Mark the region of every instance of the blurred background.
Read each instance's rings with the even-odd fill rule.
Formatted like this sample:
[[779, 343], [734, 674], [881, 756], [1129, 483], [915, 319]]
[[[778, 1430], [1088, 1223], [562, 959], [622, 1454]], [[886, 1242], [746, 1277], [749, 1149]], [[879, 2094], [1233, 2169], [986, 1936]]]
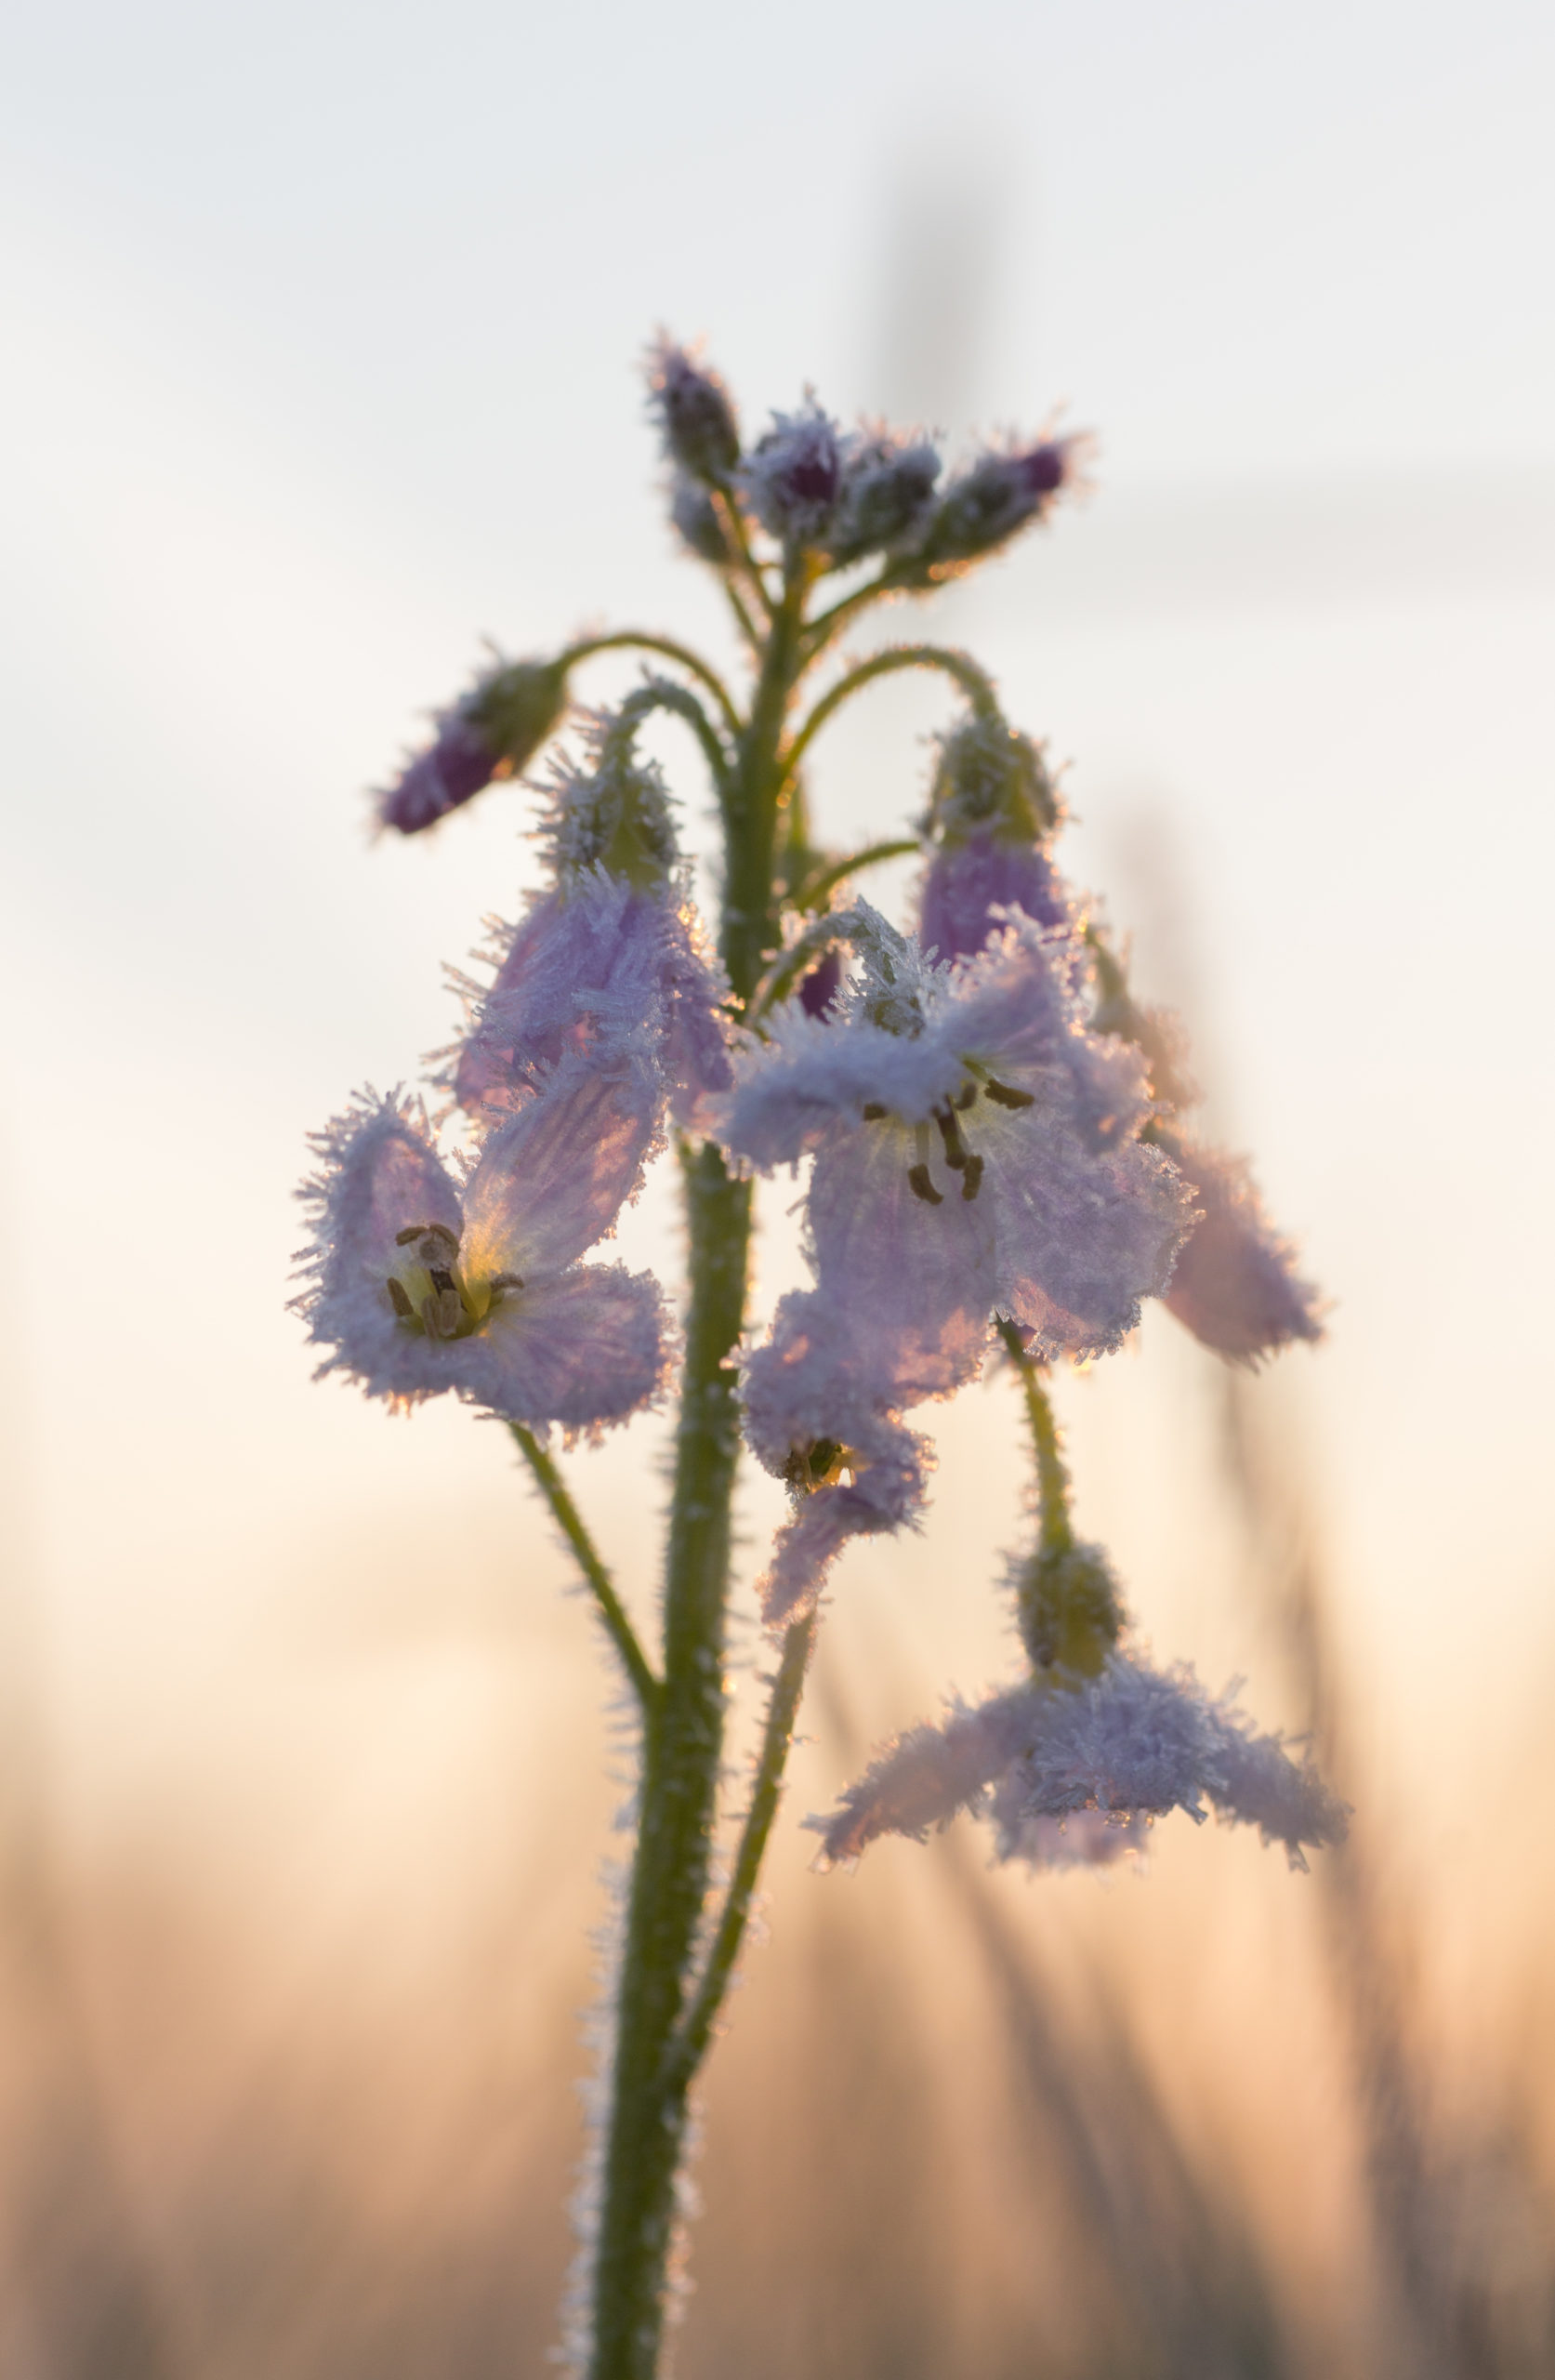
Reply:
[[[1545, 935], [1555, 840], [1554, 29], [1530, 0], [1055, 5], [616, 8], [59, 2], [0, 34], [7, 368], [0, 384], [7, 807], [0, 1214], [11, 1260], [0, 1398], [0, 2373], [53, 2380], [539, 2373], [556, 2332], [591, 1951], [622, 1773], [602, 1649], [501, 1433], [448, 1406], [399, 1424], [310, 1368], [285, 1294], [305, 1140], [359, 1081], [408, 1078], [457, 1019], [440, 975], [533, 880], [526, 798], [501, 787], [420, 845], [368, 848], [364, 795], [493, 639], [523, 653], [604, 620], [725, 641], [714, 595], [671, 546], [639, 369], [653, 328], [705, 337], [754, 426], [811, 382], [833, 410], [930, 420], [952, 440], [1049, 416], [1101, 433], [1094, 497], [913, 622], [976, 649], [1066, 772], [1070, 866], [1133, 942], [1139, 984], [1189, 1016], [1215, 1134], [1255, 1152], [1270, 1204], [1335, 1301], [1329, 1343], [1249, 1381], [1223, 1373], [1157, 1311], [1123, 1355], [1058, 1384], [1087, 1530], [1112, 1545], [1146, 1637], [1275, 1724], [1311, 1728], [1357, 1814], [1353, 1849], [1301, 1878], [1243, 1835], [1172, 1821], [1140, 1880], [990, 1875], [973, 1828], [819, 1879], [799, 1829], [890, 1731], [1006, 1673], [1012, 1654], [995, 1583], [1025, 1495], [1011, 1396], [996, 1385], [932, 1418], [942, 1461], [928, 1533], [851, 1552], [840, 1571], [771, 1874], [771, 1946], [753, 1950], [708, 2086], [688, 2376], [1531, 2374], [1555, 2370], [1549, 1693], [1555, 1685]], [[844, 848], [916, 810], [942, 695], [889, 681], [821, 747], [812, 791], [821, 830]], [[664, 1431], [647, 1421], [569, 1470], [637, 1608], [651, 1616]], [[623, 1254], [677, 1275], [674, 1214], [657, 1183], [623, 1229]], [[794, 1276], [784, 1184], [767, 1203], [764, 1296]], [[762, 1659], [748, 1595], [734, 1686], [748, 1715]], [[706, 830], [702, 783], [666, 738], [692, 839]], [[777, 1505], [747, 1486], [748, 1573]]]

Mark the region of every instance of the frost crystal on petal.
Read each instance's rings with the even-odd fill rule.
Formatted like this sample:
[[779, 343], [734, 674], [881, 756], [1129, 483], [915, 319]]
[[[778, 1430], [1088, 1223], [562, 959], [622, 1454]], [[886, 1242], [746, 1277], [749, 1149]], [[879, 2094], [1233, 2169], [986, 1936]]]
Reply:
[[740, 481], [756, 516], [771, 535], [794, 547], [823, 543], [834, 516], [842, 484], [843, 443], [836, 423], [811, 401], [797, 415], [775, 414], [772, 427], [745, 459]]
[[1315, 1341], [1323, 1336], [1318, 1291], [1297, 1273], [1294, 1249], [1269, 1223], [1245, 1161], [1162, 1133], [1161, 1141], [1177, 1164], [1203, 1214], [1180, 1250], [1165, 1303], [1202, 1343], [1233, 1362], [1250, 1365], [1296, 1340]]

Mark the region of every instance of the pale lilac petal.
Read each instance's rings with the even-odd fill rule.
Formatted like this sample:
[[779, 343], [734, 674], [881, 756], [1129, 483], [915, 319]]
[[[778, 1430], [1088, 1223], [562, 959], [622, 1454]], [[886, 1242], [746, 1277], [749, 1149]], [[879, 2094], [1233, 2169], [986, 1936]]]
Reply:
[[343, 1369], [357, 1377], [370, 1395], [412, 1400], [447, 1384], [446, 1378], [429, 1375], [422, 1355], [432, 1344], [400, 1329], [386, 1284], [402, 1253], [396, 1236], [412, 1225], [441, 1225], [456, 1239], [462, 1227], [459, 1194], [434, 1149], [419, 1103], [362, 1093], [349, 1110], [314, 1138], [323, 1164], [299, 1194], [314, 1217], [315, 1236], [300, 1260], [311, 1284], [297, 1302], [313, 1343], [329, 1350], [320, 1371]]
[[903, 1038], [860, 1021], [836, 1026], [798, 1012], [777, 1019], [769, 1049], [747, 1055], [737, 1068], [736, 1089], [721, 1112], [718, 1136], [731, 1153], [764, 1170], [797, 1159], [818, 1144], [839, 1117], [858, 1120], [865, 1105], [881, 1105], [910, 1121], [927, 1118], [963, 1079], [960, 1059], [936, 1040]]
[[1292, 1867], [1306, 1868], [1302, 1846], [1326, 1847], [1344, 1841], [1349, 1809], [1328, 1791], [1308, 1754], [1294, 1762], [1278, 1736], [1253, 1735], [1249, 1723], [1236, 1711], [1216, 1704], [1212, 1712], [1217, 1736], [1214, 1775], [1206, 1778], [1206, 1789], [1220, 1816], [1232, 1821], [1257, 1825], [1266, 1845], [1277, 1841], [1284, 1844]]
[[471, 1114], [521, 1107], [550, 1069], [571, 1051], [582, 1052], [604, 1036], [636, 1032], [656, 1019], [660, 1004], [661, 903], [595, 868], [574, 885], [554, 890], [534, 905], [513, 932], [490, 989], [477, 1006], [469, 1033], [458, 1053], [452, 1087], [457, 1103]]
[[998, 1223], [995, 1301], [1000, 1310], [1037, 1333], [1040, 1354], [1099, 1354], [1117, 1345], [1140, 1319], [1140, 1300], [1164, 1289], [1193, 1211], [1184, 1186], [1161, 1152], [1136, 1142], [1095, 1156], [1063, 1130], [1040, 1125], [1034, 1110], [1014, 1113], [975, 1139], [987, 1166], [982, 1194]]
[[1114, 1144], [1142, 1123], [1150, 1111], [1148, 1076], [1144, 1059], [1130, 1044], [1087, 1031], [1083, 1003], [1089, 975], [1086, 946], [1078, 935], [1044, 933], [1023, 918], [1012, 918], [981, 955], [952, 978], [930, 1028], [1011, 1087], [1030, 1091], [1046, 1111], [1059, 1115], [1096, 1147]]
[[1074, 921], [1071, 896], [1046, 844], [1014, 840], [993, 826], [972, 830], [959, 840], [940, 844], [928, 865], [920, 895], [919, 937], [926, 953], [946, 961], [977, 954], [1003, 922], [1002, 912], [1019, 910], [1043, 930], [1071, 932]]
[[926, 1440], [883, 1415], [853, 1432], [847, 1444], [854, 1466], [851, 1479], [828, 1481], [800, 1495], [793, 1515], [778, 1533], [769, 1571], [757, 1584], [765, 1625], [777, 1629], [813, 1606], [831, 1564], [851, 1538], [888, 1533], [916, 1521], [922, 1505], [933, 1458]]
[[468, 1398], [498, 1415], [539, 1428], [554, 1421], [570, 1433], [620, 1421], [652, 1399], [662, 1384], [667, 1358], [668, 1329], [661, 1290], [651, 1276], [628, 1274], [622, 1266], [582, 1265], [505, 1293], [482, 1329], [470, 1337], [430, 1351], [448, 1361], [450, 1380]]
[[1297, 1274], [1293, 1247], [1272, 1228], [1245, 1161], [1173, 1139], [1166, 1144], [1181, 1170], [1194, 1201], [1205, 1211], [1180, 1251], [1165, 1301], [1171, 1312], [1206, 1345], [1232, 1361], [1250, 1364], [1296, 1340], [1315, 1341], [1323, 1336], [1320, 1298], [1314, 1288]]
[[658, 1085], [655, 1070], [639, 1052], [618, 1048], [611, 1057], [571, 1058], [538, 1094], [492, 1132], [466, 1190], [462, 1258], [467, 1273], [477, 1279], [513, 1273], [524, 1280], [560, 1271], [613, 1229], [623, 1204], [636, 1194], [656, 1133]]
[[908, 1404], [948, 1393], [975, 1372], [982, 1359], [995, 1286], [995, 1210], [991, 1197], [964, 1198], [957, 1177], [935, 1168], [942, 1203], [933, 1206], [915, 1194], [908, 1178], [916, 1155], [915, 1138], [888, 1117], [863, 1126], [837, 1128], [816, 1156], [807, 1210], [822, 1292], [846, 1316], [863, 1367], [892, 1390], [891, 1401]]
[[1006, 1771], [1025, 1738], [1031, 1692], [1018, 1688], [1014, 1694], [991, 1698], [977, 1708], [956, 1707], [940, 1726], [917, 1726], [886, 1746], [865, 1773], [844, 1794], [830, 1818], [810, 1818], [805, 1825], [823, 1835], [823, 1858], [826, 1864], [855, 1860], [876, 1837], [893, 1831], [922, 1842], [932, 1829], [945, 1827], [959, 1812], [980, 1807], [989, 1786]]
[[718, 1105], [733, 1086], [730, 1039], [724, 1011], [730, 992], [726, 977], [707, 945], [695, 912], [688, 903], [662, 914], [658, 981], [665, 1012], [665, 1065], [671, 1085], [670, 1108], [681, 1130], [705, 1137], [711, 1132]]

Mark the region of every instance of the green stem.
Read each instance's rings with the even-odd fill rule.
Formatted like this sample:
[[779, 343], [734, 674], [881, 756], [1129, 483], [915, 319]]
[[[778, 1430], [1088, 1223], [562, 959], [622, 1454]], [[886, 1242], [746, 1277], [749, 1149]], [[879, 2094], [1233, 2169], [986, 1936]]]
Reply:
[[1014, 1323], [1000, 1316], [996, 1325], [1011, 1362], [1021, 1379], [1037, 1468], [1041, 1507], [1041, 1542], [1050, 1551], [1062, 1551], [1073, 1543], [1070, 1475], [1062, 1458], [1061, 1435], [1038, 1366], [1033, 1361]]
[[836, 885], [866, 867], [899, 857], [918, 854], [924, 847], [916, 837], [883, 841], [863, 849], [824, 867], [817, 874], [804, 879], [790, 896], [795, 906], [803, 910], [815, 910]]
[[744, 722], [719, 676], [693, 650], [669, 639], [636, 631], [614, 631], [576, 641], [559, 656], [559, 665], [564, 671], [599, 654], [615, 650], [639, 650], [652, 652], [676, 663], [697, 680], [712, 694], [732, 734], [740, 734]]
[[887, 674], [908, 668], [934, 668], [951, 676], [968, 695], [976, 711], [997, 715], [998, 704], [992, 679], [969, 656], [950, 648], [926, 643], [887, 647], [850, 670], [823, 694], [787, 747], [784, 761], [784, 781], [795, 772], [817, 732], [842, 706], [867, 684]]
[[921, 566], [908, 562], [886, 564], [875, 577], [838, 601], [807, 625], [807, 658], [817, 659], [847, 621], [876, 602], [901, 591], [928, 592], [932, 583], [925, 578]]
[[741, 1949], [763, 1856], [781, 1797], [783, 1776], [816, 1633], [814, 1613], [794, 1621], [787, 1630], [771, 1693], [748, 1807], [722, 1912], [711, 1940], [701, 1980], [670, 2045], [670, 2073], [692, 2077], [705, 2056]]
[[659, 1682], [643, 1652], [629, 1618], [550, 1453], [526, 1426], [512, 1421], [507, 1424], [596, 1601], [599, 1611], [645, 1714], [654, 1710], [661, 1689]]
[[679, 717], [692, 731], [705, 753], [721, 810], [727, 807], [730, 794], [730, 755], [693, 692], [668, 680], [655, 678], [632, 692], [620, 706], [616, 731], [630, 739], [642, 721], [657, 708]]

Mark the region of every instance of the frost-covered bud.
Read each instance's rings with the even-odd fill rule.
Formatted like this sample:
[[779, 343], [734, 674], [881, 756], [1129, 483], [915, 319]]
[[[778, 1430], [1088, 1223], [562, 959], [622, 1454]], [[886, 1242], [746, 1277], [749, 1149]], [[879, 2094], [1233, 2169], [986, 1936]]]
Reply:
[[1322, 1338], [1321, 1300], [1315, 1288], [1297, 1274], [1294, 1248], [1271, 1225], [1245, 1160], [1195, 1145], [1164, 1130], [1156, 1136], [1179, 1167], [1203, 1213], [1179, 1252], [1165, 1303], [1202, 1343], [1230, 1360], [1249, 1366], [1296, 1340], [1315, 1341]]
[[544, 832], [558, 879], [571, 882], [598, 867], [639, 891], [663, 891], [679, 864], [679, 855], [667, 787], [657, 764], [637, 759], [631, 737], [613, 715], [600, 714], [591, 724], [584, 766], [557, 772]]
[[1126, 1616], [1120, 1592], [1103, 1550], [1091, 1544], [1074, 1542], [1061, 1546], [1040, 1545], [1034, 1554], [1012, 1561], [1010, 1574], [1021, 1633], [1033, 1665], [1039, 1672], [1061, 1671], [1086, 1677], [1100, 1674], [1122, 1631]]
[[834, 946], [824, 954], [817, 965], [803, 977], [797, 987], [797, 997], [800, 1007], [809, 1017], [824, 1020], [840, 991], [842, 981], [842, 962], [840, 951]]
[[919, 527], [930, 503], [942, 463], [935, 446], [924, 438], [903, 443], [885, 430], [873, 430], [848, 442], [837, 518], [827, 543], [833, 564], [844, 564], [907, 540]]
[[560, 664], [529, 661], [501, 666], [483, 674], [468, 693], [436, 718], [436, 733], [431, 744], [411, 760], [394, 784], [376, 796], [379, 826], [407, 835], [420, 832], [474, 797], [496, 777], [515, 774], [528, 766], [560, 723], [567, 705], [567, 675]]
[[740, 458], [740, 443], [735, 410], [719, 376], [696, 362], [686, 349], [663, 339], [651, 354], [649, 372], [650, 402], [659, 420], [668, 458], [680, 469], [700, 480], [719, 483], [731, 473]]
[[1071, 929], [1074, 920], [1070, 895], [1053, 862], [1048, 840], [1062, 818], [1061, 805], [1040, 747], [995, 715], [971, 714], [942, 740], [932, 785], [928, 824], [934, 844], [920, 896], [920, 939], [942, 961], [969, 956], [984, 947], [1003, 911], [1019, 908], [1041, 927]]
[[772, 428], [746, 459], [740, 477], [749, 501], [763, 528], [788, 547], [808, 547], [824, 544], [835, 515], [842, 483], [843, 447], [837, 424], [811, 401], [803, 411], [791, 416], [774, 415]]
[[995, 550], [1032, 521], [1044, 517], [1061, 492], [1074, 483], [1087, 442], [1074, 437], [1045, 440], [1027, 449], [986, 452], [947, 485], [926, 526], [917, 552], [932, 577], [942, 576]]
[[672, 523], [686, 548], [698, 558], [719, 568], [730, 560], [729, 545], [718, 511], [705, 484], [685, 473], [678, 474], [671, 490], [670, 511]]

